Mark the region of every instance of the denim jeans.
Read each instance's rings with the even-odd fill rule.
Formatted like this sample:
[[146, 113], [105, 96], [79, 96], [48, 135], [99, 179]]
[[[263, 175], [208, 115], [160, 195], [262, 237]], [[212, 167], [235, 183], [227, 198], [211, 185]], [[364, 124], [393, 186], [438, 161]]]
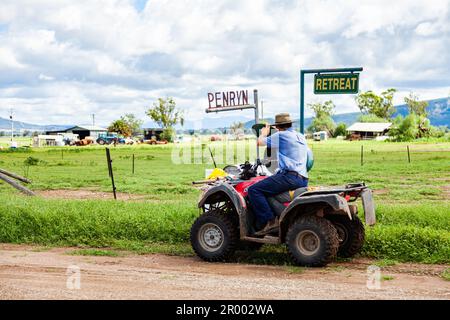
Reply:
[[257, 222], [257, 228], [261, 228], [268, 222], [273, 219], [274, 219], [275, 215], [266, 198], [288, 191], [308, 186], [308, 179], [301, 176], [297, 176], [287, 173], [278, 173], [251, 186], [248, 191], [248, 195], [252, 209], [255, 215]]

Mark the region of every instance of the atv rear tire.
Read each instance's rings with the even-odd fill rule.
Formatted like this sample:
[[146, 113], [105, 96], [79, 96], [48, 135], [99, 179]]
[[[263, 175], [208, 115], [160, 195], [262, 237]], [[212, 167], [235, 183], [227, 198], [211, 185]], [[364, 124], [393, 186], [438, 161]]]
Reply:
[[190, 238], [192, 247], [198, 256], [202, 259], [209, 262], [225, 261], [233, 255], [237, 247], [239, 238], [239, 232], [237, 227], [229, 215], [219, 211], [211, 211], [200, 216], [194, 223], [191, 228]]
[[353, 215], [351, 221], [348, 216], [336, 215], [331, 215], [326, 218], [331, 221], [336, 229], [338, 233], [340, 245], [339, 244], [338, 257], [348, 258], [352, 257], [361, 251], [365, 240], [365, 229], [363, 224], [357, 215]]
[[310, 267], [322, 267], [333, 261], [336, 257], [339, 246], [339, 241], [338, 234], [332, 223], [324, 218], [313, 216], [306, 216], [300, 218], [290, 226], [286, 238], [286, 242], [289, 254], [292, 260], [298, 265]]

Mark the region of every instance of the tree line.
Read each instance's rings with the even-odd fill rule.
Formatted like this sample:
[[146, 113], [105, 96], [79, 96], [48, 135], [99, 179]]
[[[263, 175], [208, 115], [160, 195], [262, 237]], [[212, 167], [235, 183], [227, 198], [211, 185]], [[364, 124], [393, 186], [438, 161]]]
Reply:
[[[372, 91], [361, 92], [355, 97], [355, 101], [362, 114], [358, 118], [358, 122], [389, 122], [393, 124], [390, 130], [390, 136], [392, 141], [409, 141], [420, 138], [439, 137], [444, 136], [448, 129], [435, 127], [431, 125], [428, 117], [427, 108], [429, 104], [427, 101], [421, 101], [417, 95], [413, 93], [403, 99], [408, 107], [409, 114], [405, 117], [399, 115], [393, 119], [396, 110], [393, 104], [394, 96], [397, 90], [393, 88], [391, 88], [378, 94]], [[314, 118], [307, 130], [312, 133], [320, 131], [326, 131], [329, 135], [334, 137], [341, 136], [347, 136], [347, 126], [343, 123], [336, 125], [332, 117], [334, 115], [335, 105], [330, 99], [329, 101], [313, 103], [307, 106], [314, 112]]]
[[[179, 123], [183, 126], [184, 120], [183, 112], [176, 107], [176, 103], [173, 98], [169, 97], [165, 99], [160, 98], [145, 113], [162, 128], [163, 132], [161, 135], [161, 139], [173, 142], [175, 131], [174, 127]], [[145, 121], [136, 118], [135, 114], [127, 114], [119, 119], [112, 122], [108, 128], [108, 132], [115, 132], [124, 136], [129, 137], [141, 134], [142, 132], [141, 127]]]

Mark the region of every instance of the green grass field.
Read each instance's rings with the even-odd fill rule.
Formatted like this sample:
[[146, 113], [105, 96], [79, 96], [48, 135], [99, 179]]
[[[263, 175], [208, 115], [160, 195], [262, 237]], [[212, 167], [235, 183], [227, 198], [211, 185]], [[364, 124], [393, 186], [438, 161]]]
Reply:
[[[30, 137], [15, 137], [14, 140], [15, 141], [17, 142], [19, 147], [26, 146], [31, 146], [32, 144], [32, 138]], [[1, 137], [0, 138], [0, 147], [10, 147], [11, 143], [10, 141], [11, 139], [12, 138], [5, 136]]]
[[[4, 183], [0, 183], [0, 242], [29, 243], [44, 245], [64, 245], [84, 247], [125, 249], [140, 252], [159, 252], [175, 254], [193, 254], [188, 243], [190, 225], [199, 213], [196, 207], [199, 191], [191, 186], [191, 181], [204, 179], [205, 168], [213, 168], [212, 164], [172, 164], [172, 146], [141, 146], [112, 148], [113, 165], [117, 188], [119, 192], [143, 195], [144, 200], [135, 201], [93, 200], [61, 200], [23, 197]], [[311, 174], [310, 185], [342, 185], [349, 182], [364, 181], [375, 190], [378, 223], [376, 227], [367, 229], [367, 241], [363, 252], [363, 256], [400, 261], [413, 261], [429, 263], [450, 263], [450, 143], [410, 143], [411, 163], [408, 163], [407, 144], [366, 141], [362, 142], [332, 141], [311, 144], [315, 157], [315, 166]], [[82, 148], [72, 147], [35, 149], [11, 152], [0, 150], [0, 167], [26, 176], [33, 180], [32, 190], [85, 189], [110, 192], [111, 187], [108, 175], [104, 148], [90, 146]], [[267, 247], [262, 252], [240, 254], [237, 261], [279, 264], [288, 263], [282, 247]], [[360, 145], [364, 145], [364, 166], [361, 166]], [[135, 175], [131, 173], [133, 153], [136, 160]], [[225, 145], [217, 141], [214, 145], [216, 151]], [[29, 156], [33, 158], [37, 165], [27, 165]], [[210, 160], [206, 148], [203, 160]], [[245, 157], [251, 157], [247, 148]]]

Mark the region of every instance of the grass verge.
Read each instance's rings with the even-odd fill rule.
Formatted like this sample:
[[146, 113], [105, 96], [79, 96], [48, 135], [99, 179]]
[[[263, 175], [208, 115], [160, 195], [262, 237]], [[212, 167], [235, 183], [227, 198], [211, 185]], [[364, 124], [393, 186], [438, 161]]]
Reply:
[[[108, 248], [133, 251], [140, 253], [162, 253], [180, 255], [193, 255], [189, 243], [189, 231], [192, 223], [198, 214], [194, 204], [181, 201], [162, 201], [158, 204], [143, 202], [52, 200], [0, 194], [0, 243], [27, 243], [48, 246], [82, 246], [101, 249]], [[445, 203], [438, 204], [380, 205], [377, 209], [379, 224], [372, 228], [367, 228], [366, 243], [362, 252], [362, 256], [401, 262], [450, 263], [449, 205]], [[276, 265], [290, 264], [283, 246], [265, 246], [260, 252], [241, 252], [235, 262], [260, 263]]]

